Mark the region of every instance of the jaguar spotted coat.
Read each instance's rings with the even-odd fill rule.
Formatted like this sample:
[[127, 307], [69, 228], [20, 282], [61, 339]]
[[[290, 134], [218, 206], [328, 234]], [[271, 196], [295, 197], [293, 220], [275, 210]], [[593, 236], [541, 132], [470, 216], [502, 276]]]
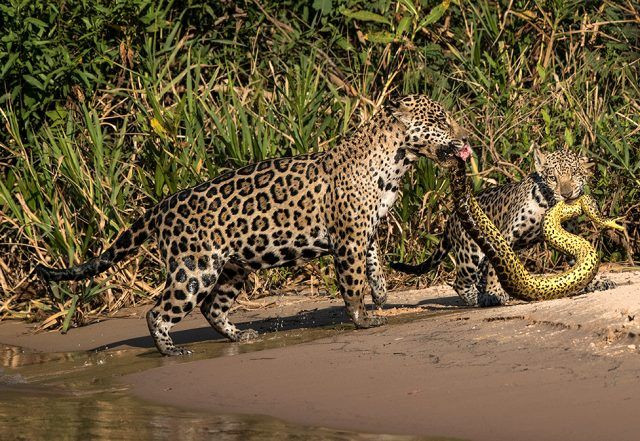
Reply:
[[118, 237], [114, 244], [94, 260], [68, 269], [53, 269], [39, 266], [36, 271], [47, 281], [80, 280], [107, 270], [152, 237], [156, 238], [167, 272], [164, 292], [147, 315], [148, 327], [158, 349], [163, 355], [177, 355], [188, 352], [175, 346], [169, 334], [170, 329], [198, 305], [211, 326], [232, 341], [248, 340], [258, 335], [252, 330], [239, 331], [228, 319], [228, 312], [250, 272], [264, 268], [292, 265], [327, 254], [333, 254], [341, 294], [350, 317], [357, 327], [365, 328], [384, 324], [385, 318], [368, 314], [364, 306], [365, 286], [370, 285], [374, 302], [380, 306], [386, 300], [386, 289], [374, 237], [377, 225], [394, 203], [402, 177], [416, 159], [422, 155], [441, 162], [455, 155], [466, 159], [470, 153], [465, 132], [440, 105], [421, 95], [411, 95], [403, 98], [382, 109], [368, 122], [327, 152], [302, 156], [267, 160], [226, 173], [210, 181], [174, 194], [149, 210]]

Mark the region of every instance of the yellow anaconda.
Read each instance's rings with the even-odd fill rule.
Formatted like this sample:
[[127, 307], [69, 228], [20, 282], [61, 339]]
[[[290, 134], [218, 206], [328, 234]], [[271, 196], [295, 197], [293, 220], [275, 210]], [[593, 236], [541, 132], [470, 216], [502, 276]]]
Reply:
[[576, 293], [588, 285], [597, 273], [599, 262], [596, 251], [588, 241], [563, 229], [561, 223], [571, 218], [584, 214], [596, 223], [600, 229], [609, 228], [623, 230], [625, 229], [614, 221], [602, 218], [593, 199], [589, 196], [582, 196], [572, 204], [560, 201], [547, 212], [543, 224], [543, 232], [546, 241], [559, 251], [571, 255], [575, 260], [575, 265], [563, 273], [547, 275], [536, 275], [529, 273], [490, 219], [485, 214], [474, 197], [466, 176], [464, 162], [458, 160], [456, 165], [451, 168], [451, 185], [462, 225], [488, 258], [494, 268], [503, 288], [514, 297], [526, 300], [537, 300], [557, 298]]

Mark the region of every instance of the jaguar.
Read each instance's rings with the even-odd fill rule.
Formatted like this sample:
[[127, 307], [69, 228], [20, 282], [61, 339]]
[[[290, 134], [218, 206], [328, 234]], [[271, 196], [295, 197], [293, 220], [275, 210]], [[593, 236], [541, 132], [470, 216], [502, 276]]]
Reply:
[[[524, 250], [543, 240], [543, 219], [548, 210], [560, 201], [572, 202], [581, 197], [592, 174], [592, 162], [587, 158], [565, 148], [546, 153], [538, 148], [533, 148], [534, 172], [527, 176], [523, 180], [489, 188], [476, 195], [478, 204], [498, 229], [503, 237], [514, 250]], [[493, 306], [505, 304], [509, 299], [509, 295], [502, 287], [493, 267], [479, 246], [470, 236], [462, 224], [459, 214], [455, 212], [448, 220], [443, 235], [436, 250], [424, 261], [415, 265], [395, 261], [389, 265], [394, 269], [409, 274], [420, 275], [432, 270], [451, 252], [456, 263], [456, 275], [453, 287], [464, 302], [471, 306]], [[605, 278], [598, 278], [585, 290], [607, 289], [613, 287], [614, 283]]]
[[396, 199], [403, 176], [418, 158], [427, 157], [441, 164], [450, 163], [452, 156], [467, 160], [471, 153], [467, 133], [440, 104], [423, 95], [409, 95], [392, 101], [333, 148], [319, 153], [265, 160], [223, 174], [209, 181], [173, 194], [148, 210], [117, 238], [112, 246], [91, 261], [66, 269], [55, 269], [40, 265], [35, 270], [44, 281], [80, 280], [102, 273], [135, 252], [143, 243], [155, 237], [159, 252], [166, 269], [166, 280], [163, 292], [146, 316], [150, 333], [159, 352], [165, 355], [181, 355], [189, 352], [173, 344], [169, 331], [197, 306], [213, 328], [231, 341], [248, 341], [258, 336], [254, 329], [239, 330], [227, 317], [250, 272], [267, 268], [295, 265], [325, 255], [333, 255], [339, 289], [349, 316], [358, 329], [384, 325], [386, 318], [367, 312], [364, 302], [364, 295], [368, 284], [375, 305], [382, 305], [386, 300], [386, 285], [380, 262], [375, 235], [378, 224], [386, 215]]

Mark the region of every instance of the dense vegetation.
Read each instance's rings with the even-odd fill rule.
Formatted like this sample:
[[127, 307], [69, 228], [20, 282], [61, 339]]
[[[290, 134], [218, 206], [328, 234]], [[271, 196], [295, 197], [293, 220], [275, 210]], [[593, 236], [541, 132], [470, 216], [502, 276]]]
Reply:
[[[64, 267], [93, 257], [146, 208], [174, 191], [215, 176], [224, 170], [266, 158], [333, 148], [338, 139], [371, 115], [393, 93], [426, 93], [446, 105], [473, 134], [475, 186], [520, 178], [530, 171], [531, 147], [535, 143], [548, 150], [567, 147], [591, 156], [599, 164], [591, 189], [609, 214], [627, 216], [628, 238], [611, 235], [597, 242], [606, 261], [640, 260], [640, 7], [637, 1], [531, 0], [470, 1], [399, 0], [172, 1], [158, 0], [4, 0], [0, 5], [0, 119], [3, 129], [0, 133], [0, 316], [45, 319], [44, 327], [81, 323], [95, 313], [147, 301], [159, 289], [162, 276], [151, 246], [117, 270], [85, 283], [58, 285], [49, 294], [30, 272], [38, 262]], [[421, 259], [433, 249], [451, 207], [445, 175], [424, 159], [405, 180], [403, 196], [380, 233], [382, 249], [389, 259]], [[330, 267], [323, 260], [295, 270], [273, 270], [255, 277], [253, 294], [275, 288], [318, 286], [334, 293]], [[543, 249], [528, 256], [537, 270], [547, 270], [558, 264], [557, 256]], [[435, 277], [449, 276], [441, 270]]]

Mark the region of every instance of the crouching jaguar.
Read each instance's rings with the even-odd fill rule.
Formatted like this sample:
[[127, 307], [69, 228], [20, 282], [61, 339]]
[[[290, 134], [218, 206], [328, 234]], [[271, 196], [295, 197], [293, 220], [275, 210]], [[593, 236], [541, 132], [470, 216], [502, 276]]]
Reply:
[[[592, 163], [586, 158], [566, 148], [546, 154], [535, 148], [534, 153], [535, 172], [520, 181], [486, 189], [478, 195], [477, 200], [483, 210], [494, 223], [506, 241], [516, 250], [527, 249], [543, 240], [543, 221], [547, 212], [559, 201], [571, 202], [582, 196], [585, 188], [591, 176]], [[424, 262], [414, 265], [398, 262], [391, 263], [391, 267], [402, 272], [412, 274], [422, 274], [434, 268], [452, 251], [457, 265], [454, 289], [469, 306], [491, 306], [503, 304], [510, 299], [508, 293], [502, 288], [495, 270], [479, 247], [464, 228], [459, 213], [455, 212], [446, 224], [444, 235], [437, 250]], [[590, 291], [608, 289], [616, 285], [606, 278], [597, 278], [585, 290]]]
[[228, 319], [228, 312], [250, 272], [271, 267], [293, 265], [327, 254], [333, 255], [339, 287], [349, 315], [356, 327], [365, 328], [383, 324], [386, 319], [366, 313], [363, 297], [366, 284], [370, 285], [374, 302], [380, 306], [386, 299], [386, 287], [379, 261], [375, 237], [377, 225], [395, 201], [402, 177], [420, 155], [444, 163], [456, 156], [466, 159], [471, 153], [465, 132], [439, 104], [421, 95], [409, 95], [382, 108], [374, 117], [331, 150], [321, 153], [262, 161], [221, 175], [211, 181], [177, 192], [149, 210], [118, 237], [114, 244], [95, 259], [68, 269], [53, 269], [38, 265], [37, 272], [45, 281], [80, 280], [101, 273], [132, 253], [148, 239], [155, 237], [167, 271], [165, 291], [147, 314], [148, 327], [158, 350], [165, 355], [180, 355], [189, 351], [175, 346], [169, 334], [170, 329], [198, 305], [212, 327], [232, 341], [248, 340], [258, 335], [252, 330], [239, 331]]

